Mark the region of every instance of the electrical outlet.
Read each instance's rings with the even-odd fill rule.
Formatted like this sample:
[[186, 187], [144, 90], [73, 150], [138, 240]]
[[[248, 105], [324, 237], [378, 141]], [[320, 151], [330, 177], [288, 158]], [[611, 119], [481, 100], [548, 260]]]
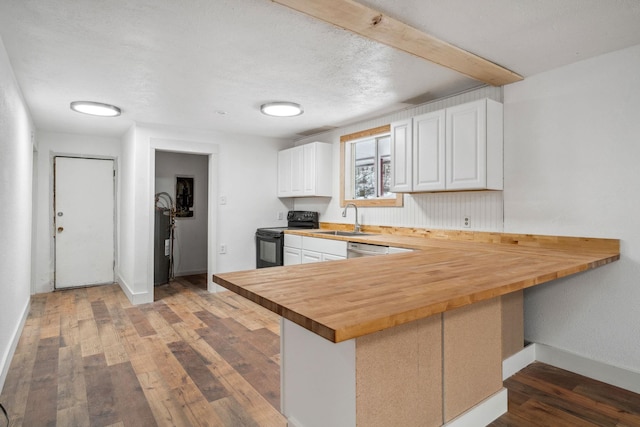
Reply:
[[466, 228], [470, 228], [471, 226], [471, 220], [470, 216], [466, 215], [464, 218], [463, 227]]
[[220, 247], [219, 253], [222, 254], [226, 254], [227, 252], [227, 245], [225, 244], [221, 244]]
[[220, 205], [226, 205], [227, 203], [227, 197], [225, 196], [221, 196], [220, 195], [219, 200]]
[[277, 215], [277, 220], [284, 220], [284, 212], [278, 212]]

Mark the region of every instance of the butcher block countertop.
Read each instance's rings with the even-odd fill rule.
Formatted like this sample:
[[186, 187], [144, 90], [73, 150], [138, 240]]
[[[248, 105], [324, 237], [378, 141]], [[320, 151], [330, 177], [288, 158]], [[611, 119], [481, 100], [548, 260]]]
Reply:
[[607, 264], [620, 259], [619, 240], [535, 235], [369, 227], [362, 230], [378, 234], [358, 237], [328, 236], [307, 231], [291, 230], [286, 233], [322, 238], [413, 248], [415, 252], [235, 272], [214, 275], [212, 281], [333, 342], [340, 342], [516, 291]]

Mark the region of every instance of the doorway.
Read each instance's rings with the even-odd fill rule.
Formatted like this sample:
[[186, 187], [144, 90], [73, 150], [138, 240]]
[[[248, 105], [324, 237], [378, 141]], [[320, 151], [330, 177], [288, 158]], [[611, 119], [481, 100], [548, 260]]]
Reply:
[[[162, 195], [160, 202], [155, 206], [166, 207], [166, 195], [169, 195], [175, 214], [173, 234], [165, 246], [154, 235], [154, 261], [169, 256], [170, 273], [167, 278], [205, 276], [208, 270], [209, 185], [209, 156], [197, 154], [155, 150], [155, 195]], [[164, 276], [164, 271], [159, 272], [154, 267], [154, 284], [161, 286], [170, 280], [155, 280], [155, 278]], [[154, 262], [154, 266], [158, 265], [164, 270], [166, 265], [161, 262]], [[161, 249], [166, 247], [170, 249], [162, 253]], [[158, 221], [158, 214], [153, 221]], [[155, 223], [154, 230], [159, 228]], [[166, 239], [165, 235], [159, 239]]]
[[54, 164], [54, 289], [103, 284], [114, 283], [115, 237], [115, 172], [113, 159], [101, 159], [55, 156]]

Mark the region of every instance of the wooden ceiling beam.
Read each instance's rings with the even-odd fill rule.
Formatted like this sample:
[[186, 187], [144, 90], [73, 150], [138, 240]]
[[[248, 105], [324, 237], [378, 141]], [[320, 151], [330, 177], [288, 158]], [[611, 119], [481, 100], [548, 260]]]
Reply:
[[499, 86], [523, 80], [522, 76], [481, 57], [450, 44], [426, 33], [390, 17], [378, 11], [351, 0], [272, 0], [272, 1], [360, 35], [456, 71], [476, 80], [495, 86]]

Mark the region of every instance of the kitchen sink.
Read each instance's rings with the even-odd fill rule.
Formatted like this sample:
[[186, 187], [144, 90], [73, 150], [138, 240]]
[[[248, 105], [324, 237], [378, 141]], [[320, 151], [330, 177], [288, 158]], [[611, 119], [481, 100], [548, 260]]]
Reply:
[[332, 230], [334, 231], [324, 231], [314, 232], [314, 234], [334, 235], [337, 236], [369, 236], [374, 234], [360, 232], [356, 232], [340, 231]]

